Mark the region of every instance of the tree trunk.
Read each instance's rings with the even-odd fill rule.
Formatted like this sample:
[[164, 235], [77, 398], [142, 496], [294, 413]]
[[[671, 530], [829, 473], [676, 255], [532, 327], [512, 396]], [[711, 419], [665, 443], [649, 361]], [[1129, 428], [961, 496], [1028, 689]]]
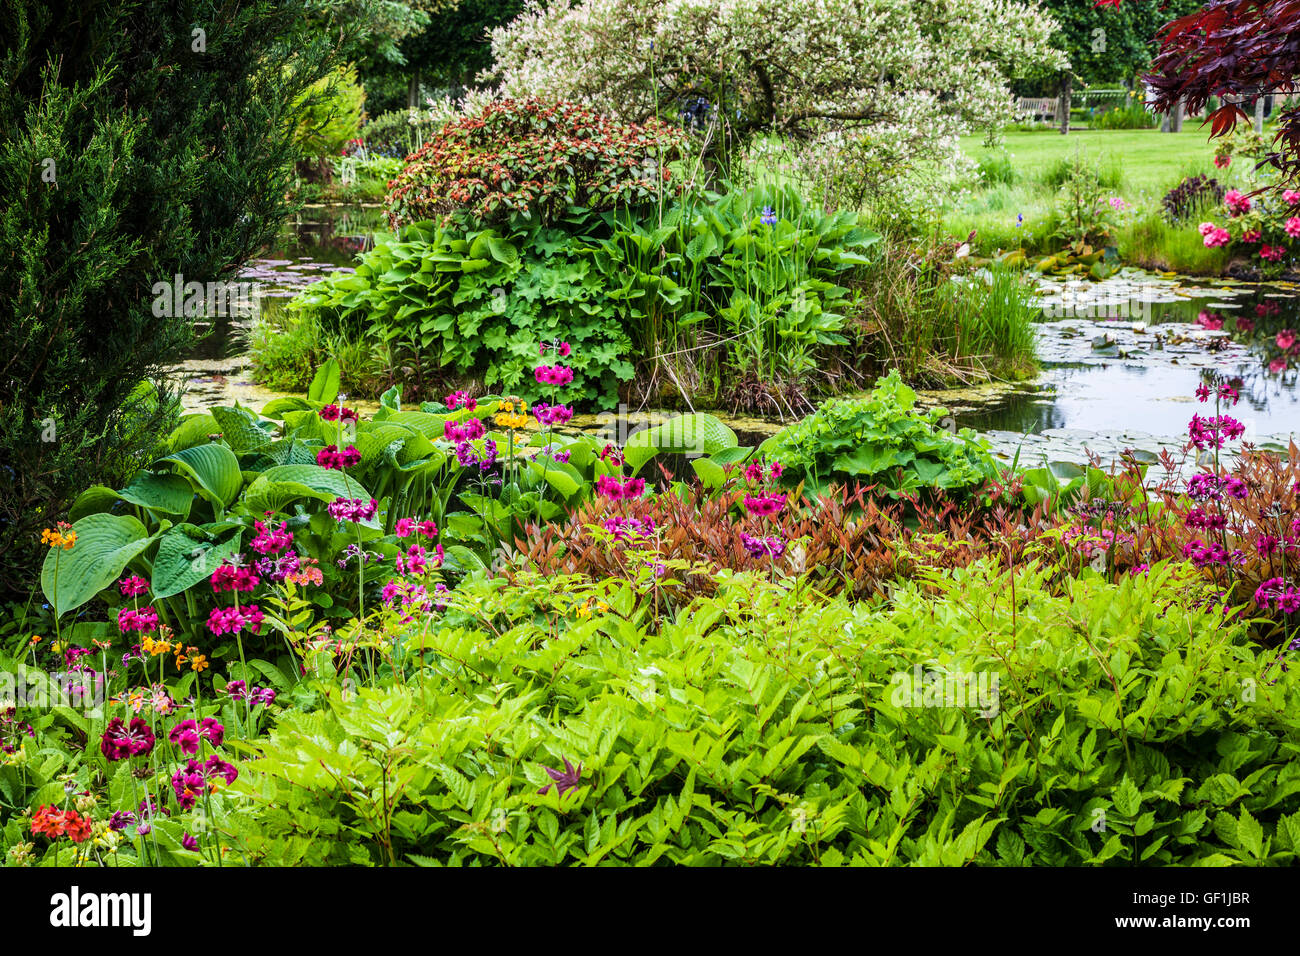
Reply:
[[1070, 69], [1062, 72], [1058, 110], [1060, 122], [1060, 131], [1062, 135], [1067, 135], [1070, 130], [1070, 120], [1072, 104], [1072, 89], [1073, 75]]
[[1263, 134], [1265, 115], [1265, 98], [1261, 96], [1256, 99], [1254, 117], [1254, 125], [1256, 133]]

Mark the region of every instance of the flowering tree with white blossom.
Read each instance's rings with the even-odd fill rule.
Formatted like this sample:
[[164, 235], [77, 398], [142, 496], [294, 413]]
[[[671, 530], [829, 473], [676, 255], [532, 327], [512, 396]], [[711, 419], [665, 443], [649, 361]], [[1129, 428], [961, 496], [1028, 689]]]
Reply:
[[539, 95], [583, 101], [612, 116], [637, 123], [655, 115], [693, 125], [716, 124], [723, 142], [741, 143], [761, 135], [776, 134], [802, 142], [879, 143], [892, 162], [912, 157], [939, 160], [956, 155], [956, 136], [980, 129], [995, 130], [1015, 115], [1007, 79], [1066, 66], [1066, 57], [1048, 41], [1057, 24], [1033, 3], [1022, 0], [566, 0], [530, 1], [518, 18], [491, 33], [495, 65], [483, 79], [495, 83], [497, 96]]

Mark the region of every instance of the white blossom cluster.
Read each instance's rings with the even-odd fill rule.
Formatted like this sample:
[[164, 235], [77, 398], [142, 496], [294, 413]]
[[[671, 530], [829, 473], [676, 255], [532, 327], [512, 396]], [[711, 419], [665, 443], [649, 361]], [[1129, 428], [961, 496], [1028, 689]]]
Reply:
[[955, 160], [958, 135], [997, 127], [1015, 118], [1007, 78], [1067, 67], [1066, 56], [1048, 41], [1057, 24], [1030, 0], [547, 0], [530, 0], [519, 17], [491, 33], [495, 64], [483, 79], [494, 85], [492, 96], [539, 96], [579, 100], [624, 121], [706, 115], [741, 141], [760, 135], [785, 135], [805, 145], [843, 141], [845, 136], [879, 149], [879, 164]]

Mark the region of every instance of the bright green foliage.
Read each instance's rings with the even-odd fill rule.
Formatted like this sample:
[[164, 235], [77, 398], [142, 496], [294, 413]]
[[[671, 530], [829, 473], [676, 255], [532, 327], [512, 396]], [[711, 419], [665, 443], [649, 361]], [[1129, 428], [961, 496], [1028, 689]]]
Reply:
[[[528, 523], [555, 520], [587, 499], [599, 474], [622, 477], [621, 470], [601, 461], [595, 440], [537, 431], [534, 419], [527, 430], [496, 430], [492, 421], [500, 400], [483, 398], [475, 412], [487, 432], [468, 446], [478, 458], [488, 457], [485, 442], [496, 442], [496, 464], [486, 470], [459, 461], [457, 445], [444, 437], [448, 423], [462, 424], [472, 413], [431, 403], [404, 411], [394, 389], [371, 419], [347, 425], [323, 419], [319, 410], [338, 401], [339, 366], [331, 362], [318, 371], [307, 398], [278, 398], [258, 413], [238, 405], [186, 416], [167, 441], [171, 449], [119, 491], [97, 484], [79, 495], [69, 510], [77, 541], [72, 550], [48, 549], [42, 571], [41, 588], [58, 616], [73, 611], [98, 597], [113, 606], [124, 603], [115, 585], [125, 573], [145, 577], [162, 620], [179, 633], [198, 636], [213, 599], [208, 579], [222, 562], [240, 552], [257, 534], [254, 522], [286, 523], [301, 554], [320, 566], [325, 586], [311, 597], [322, 616], [345, 621], [361, 610], [360, 591], [373, 609], [381, 587], [395, 574], [393, 560], [413, 543], [395, 533], [399, 518], [435, 521], [446, 553], [445, 569], [454, 575], [487, 568], [499, 546], [525, 534]], [[359, 523], [336, 521], [326, 510], [331, 501], [375, 498], [377, 516]], [[360, 461], [345, 471], [319, 465], [318, 454], [329, 445], [356, 448]], [[339, 568], [337, 561], [348, 547], [362, 547], [373, 556], [361, 572]], [[642, 448], [646, 459], [659, 450]]]
[[[253, 756], [218, 815], [236, 853], [265, 864], [557, 865], [562, 864], [1168, 865], [1295, 862], [1300, 847], [1300, 785], [1294, 672], [1261, 679], [1269, 659], [1244, 646], [1243, 629], [1192, 608], [1185, 582], [1165, 567], [1115, 586], [1089, 574], [1052, 594], [1038, 570], [1021, 570], [1013, 581], [986, 568], [935, 580], [939, 601], [918, 584], [901, 585], [889, 609], [849, 603], [743, 575], [659, 627], [627, 583], [601, 591], [611, 611], [583, 616], [591, 596], [570, 579], [507, 588], [499, 581], [462, 588], [444, 620], [397, 630], [397, 655], [429, 662], [397, 681], [347, 694], [332, 679], [312, 684], [320, 709], [284, 713], [268, 737], [247, 748]], [[578, 776], [561, 797], [544, 767], [564, 770], [566, 758]]]
[[348, 141], [356, 137], [361, 124], [361, 116], [365, 93], [357, 79], [355, 68], [348, 66], [336, 70], [334, 74], [317, 81], [294, 105], [295, 119], [294, 140], [304, 158], [329, 157], [336, 156]]
[[767, 454], [783, 463], [791, 477], [803, 476], [810, 492], [823, 492], [831, 483], [875, 485], [893, 497], [926, 489], [970, 491], [997, 475], [996, 465], [969, 428], [948, 432], [937, 426], [947, 415], [941, 408], [922, 413], [915, 408], [916, 393], [903, 382], [896, 371], [883, 378], [865, 398], [828, 400], [812, 415], [766, 442]]
[[[787, 189], [761, 188], [707, 201], [685, 202], [658, 215], [622, 211], [598, 216], [576, 210], [552, 226], [520, 220], [486, 229], [424, 223], [409, 226], [361, 257], [356, 273], [333, 276], [309, 288], [290, 304], [306, 321], [295, 335], [310, 339], [310, 329], [382, 345], [392, 376], [407, 375], [408, 391], [428, 395], [450, 374], [480, 376], [489, 389], [550, 400], [550, 390], [534, 381], [538, 342], [562, 339], [573, 344], [574, 383], [559, 392], [558, 400], [608, 408], [617, 402], [621, 386], [633, 377], [634, 363], [642, 363], [652, 376], [667, 367], [670, 381], [701, 384], [696, 351], [707, 353], [730, 382], [745, 375], [770, 383], [786, 378], [802, 385], [815, 377], [832, 350], [846, 346], [844, 313], [853, 298], [839, 281], [864, 266], [879, 237], [850, 212], [824, 214]], [[266, 340], [259, 362], [273, 379], [281, 346]], [[766, 207], [776, 223], [761, 222]], [[288, 353], [280, 364], [295, 363]]]
[[[762, 187], [730, 193], [712, 202], [685, 201], [658, 220], [640, 222], [622, 216], [594, 256], [595, 267], [606, 277], [609, 297], [624, 301], [639, 352], [674, 354], [712, 337], [727, 342], [724, 362], [729, 377], [751, 374], [768, 383], [785, 376], [798, 383], [807, 380], [822, 363], [829, 347], [846, 345], [843, 311], [852, 303], [849, 293], [837, 280], [871, 262], [868, 253], [880, 240], [879, 234], [862, 225], [856, 213], [844, 211], [828, 214], [803, 200], [793, 188]], [[762, 221], [766, 210], [776, 220], [770, 224]]]
[[619, 384], [633, 376], [627, 356], [630, 346], [617, 303], [607, 296], [607, 281], [594, 270], [587, 251], [591, 242], [580, 235], [534, 223], [514, 230], [494, 229], [468, 230], [422, 223], [404, 228], [396, 239], [382, 242], [361, 257], [355, 274], [338, 274], [312, 286], [292, 302], [290, 308], [310, 313], [325, 330], [369, 335], [387, 345], [395, 366], [413, 366], [417, 375], [414, 390], [432, 391], [439, 375], [474, 373], [490, 388], [531, 399], [551, 398], [550, 387], [537, 384], [532, 369], [545, 362], [538, 355], [538, 343], [560, 339], [570, 342], [574, 352], [564, 363], [574, 369], [574, 382], [558, 393], [560, 402], [588, 404], [616, 401]]

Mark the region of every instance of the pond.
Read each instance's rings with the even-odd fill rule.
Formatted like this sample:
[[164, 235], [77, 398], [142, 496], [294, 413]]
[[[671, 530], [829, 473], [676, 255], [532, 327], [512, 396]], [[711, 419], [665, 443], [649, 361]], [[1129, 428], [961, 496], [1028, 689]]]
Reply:
[[[986, 436], [1002, 458], [1082, 461], [1091, 450], [1108, 461], [1130, 446], [1155, 453], [1164, 448], [1179, 449], [1192, 414], [1213, 414], [1213, 407], [1197, 403], [1194, 390], [1210, 374], [1232, 379], [1243, 399], [1232, 413], [1247, 426], [1246, 439], [1262, 446], [1281, 448], [1300, 430], [1300, 393], [1296, 385], [1300, 358], [1300, 287], [1289, 283], [1249, 284], [1226, 280], [1197, 280], [1127, 269], [1103, 283], [1039, 278], [1036, 291], [1045, 316], [1037, 331], [1042, 370], [1034, 382], [923, 392], [922, 403], [950, 409], [949, 427], [971, 427]], [[378, 207], [310, 207], [286, 225], [275, 245], [245, 267], [238, 278], [256, 285], [263, 314], [278, 309], [301, 288], [332, 271], [350, 269], [355, 255], [369, 247], [382, 220]], [[193, 353], [173, 372], [183, 383], [187, 411], [237, 401], [256, 408], [277, 394], [253, 384], [249, 352], [252, 316], [221, 317], [204, 326]], [[748, 444], [782, 428], [782, 422], [721, 415]], [[618, 414], [578, 417], [574, 424], [588, 431], [601, 431], [614, 440], [625, 438], [630, 425], [618, 426]], [[653, 411], [630, 417], [632, 430], [676, 413]], [[374, 404], [351, 402], [365, 412]]]

